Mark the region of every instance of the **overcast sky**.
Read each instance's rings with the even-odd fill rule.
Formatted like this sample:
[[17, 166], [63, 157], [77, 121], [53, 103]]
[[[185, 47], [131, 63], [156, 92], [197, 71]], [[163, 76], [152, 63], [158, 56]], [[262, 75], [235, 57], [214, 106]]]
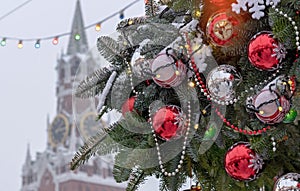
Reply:
[[[6, 47], [0, 47], [0, 80], [1, 84], [0, 115], [0, 121], [1, 131], [0, 136], [1, 156], [0, 167], [0, 188], [9, 191], [18, 191], [21, 187], [21, 175], [22, 165], [25, 160], [27, 145], [29, 142], [31, 150], [31, 154], [35, 159], [35, 153], [44, 151], [46, 147], [47, 134], [46, 129], [46, 123], [47, 115], [50, 114], [50, 121], [52, 121], [56, 114], [56, 100], [55, 93], [56, 73], [55, 69], [57, 56], [61, 51], [66, 49], [69, 35], [60, 39], [57, 46], [52, 45], [51, 40], [41, 41], [41, 49], [34, 49], [34, 42], [24, 42], [24, 48], [18, 49], [16, 40], [8, 40]], [[70, 31], [76, 2], [76, 0], [33, 0], [19, 10], [0, 21], [0, 37], [34, 38], [38, 38], [50, 36]], [[121, 9], [134, 0], [81, 0], [82, 11], [85, 25], [92, 24]], [[121, 19], [117, 16], [102, 24], [102, 28], [101, 32], [97, 32], [92, 28], [86, 30], [90, 48], [94, 47], [98, 36], [112, 34], [116, 25]], [[1, 0], [0, 13], [0, 17], [16, 7], [27, 0]], [[125, 17], [143, 16], [144, 12], [144, 1], [142, 0], [136, 4], [125, 12]], [[157, 184], [152, 179], [151, 184], [147, 184], [142, 190], [158, 190]]]

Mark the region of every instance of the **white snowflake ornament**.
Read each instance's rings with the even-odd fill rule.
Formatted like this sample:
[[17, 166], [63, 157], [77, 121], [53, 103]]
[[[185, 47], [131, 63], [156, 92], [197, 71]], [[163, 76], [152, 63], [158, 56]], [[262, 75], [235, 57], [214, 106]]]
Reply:
[[273, 57], [276, 57], [277, 60], [279, 60], [279, 62], [283, 62], [282, 61], [286, 56], [287, 52], [283, 44], [280, 43], [276, 44], [274, 42], [273, 46], [274, 46], [273, 52], [274, 50], [274, 54], [270, 55]]
[[265, 14], [264, 9], [265, 11], [266, 6], [273, 5], [271, 6], [275, 6], [281, 1], [279, 0], [237, 0], [237, 3], [233, 3], [232, 6], [232, 11], [238, 14], [240, 14], [241, 8], [243, 11], [247, 11], [247, 9], [249, 13], [252, 13], [252, 18], [254, 19], [258, 19], [258, 20], [264, 16]]

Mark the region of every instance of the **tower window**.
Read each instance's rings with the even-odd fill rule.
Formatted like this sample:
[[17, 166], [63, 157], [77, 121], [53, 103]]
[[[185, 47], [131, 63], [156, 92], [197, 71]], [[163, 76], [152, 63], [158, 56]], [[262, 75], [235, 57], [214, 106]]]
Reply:
[[75, 58], [71, 64], [72, 64], [71, 71], [71, 76], [75, 76], [78, 68], [79, 68], [79, 67], [81, 60], [77, 58]]
[[60, 69], [59, 74], [59, 80], [62, 81], [65, 77], [65, 71], [62, 67], [62, 69]]

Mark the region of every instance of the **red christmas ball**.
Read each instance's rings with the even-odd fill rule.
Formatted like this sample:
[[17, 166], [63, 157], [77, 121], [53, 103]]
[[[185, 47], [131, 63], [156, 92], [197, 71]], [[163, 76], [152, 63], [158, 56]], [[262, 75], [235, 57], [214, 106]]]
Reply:
[[160, 86], [166, 88], [175, 87], [181, 84], [181, 82], [185, 79], [187, 70], [185, 64], [180, 60], [173, 60], [176, 58], [170, 55], [171, 54], [167, 55], [166, 53], [161, 53], [154, 59], [151, 65], [152, 74], [153, 73], [154, 73], [155, 77], [153, 77], [154, 82]]
[[250, 144], [246, 142], [239, 142], [235, 144], [227, 151], [227, 152], [225, 156], [225, 169], [228, 175], [232, 177], [234, 179], [242, 181], [250, 181], [256, 178], [256, 177], [261, 169], [262, 169], [263, 163], [262, 159], [255, 152], [255, 151], [250, 148]]
[[185, 127], [186, 119], [185, 114], [183, 114], [180, 108], [176, 106], [172, 105], [168, 105], [170, 106], [165, 106], [159, 109], [154, 115], [152, 119], [152, 122], [153, 128], [155, 132], [161, 139], [166, 140], [174, 139], [179, 138], [183, 135], [186, 129]]
[[234, 0], [209, 0], [210, 3], [215, 5], [216, 6], [221, 7], [225, 8], [223, 7], [227, 7], [231, 6], [232, 3], [236, 1]]
[[124, 117], [127, 112], [132, 112], [134, 109], [134, 105], [136, 98], [136, 96], [132, 96], [134, 97], [131, 97], [124, 102], [122, 106], [122, 114]]
[[231, 15], [226, 14], [225, 12], [221, 12], [211, 17], [208, 21], [206, 31], [207, 36], [209, 37], [212, 43], [213, 44], [217, 46], [225, 46], [230, 44], [233, 38], [237, 36], [236, 26], [240, 23], [239, 22], [237, 18]]
[[272, 34], [273, 33], [266, 31], [256, 34], [250, 41], [248, 47], [248, 58], [254, 67], [259, 68], [257, 69], [271, 71], [277, 69], [282, 59], [285, 58], [286, 52], [282, 44], [280, 44], [275, 38], [274, 39]]

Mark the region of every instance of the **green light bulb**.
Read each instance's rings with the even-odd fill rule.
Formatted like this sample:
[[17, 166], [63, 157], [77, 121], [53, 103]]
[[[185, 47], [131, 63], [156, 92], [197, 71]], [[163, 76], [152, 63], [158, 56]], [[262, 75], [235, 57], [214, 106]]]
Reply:
[[81, 38], [80, 34], [75, 34], [74, 38], [76, 39], [74, 40], [78, 40], [77, 41], [81, 39]]
[[7, 40], [3, 39], [0, 44], [2, 45], [0, 46], [5, 46], [6, 45], [6, 41]]

